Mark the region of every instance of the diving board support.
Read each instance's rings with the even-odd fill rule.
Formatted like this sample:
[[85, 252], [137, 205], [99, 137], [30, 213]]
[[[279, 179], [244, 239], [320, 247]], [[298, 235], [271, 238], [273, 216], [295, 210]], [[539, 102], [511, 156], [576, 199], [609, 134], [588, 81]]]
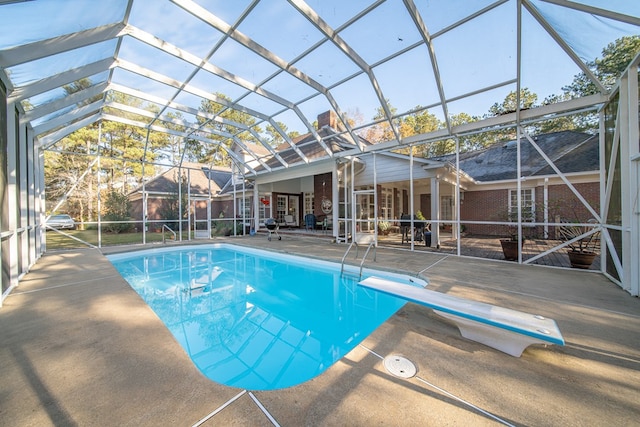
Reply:
[[463, 337], [484, 344], [518, 358], [528, 346], [534, 344], [549, 344], [564, 345], [564, 339], [555, 321], [539, 315], [535, 315], [462, 298], [422, 288], [375, 277], [370, 277], [358, 283], [362, 286], [432, 308], [436, 313], [455, 323]]

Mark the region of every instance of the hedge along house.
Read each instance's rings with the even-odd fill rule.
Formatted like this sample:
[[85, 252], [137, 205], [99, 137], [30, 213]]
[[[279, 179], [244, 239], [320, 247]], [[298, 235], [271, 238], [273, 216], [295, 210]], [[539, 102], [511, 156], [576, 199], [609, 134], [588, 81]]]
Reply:
[[[171, 135], [183, 147], [195, 145], [217, 149], [239, 166], [237, 176], [254, 181], [253, 216], [257, 215], [260, 192], [295, 196], [314, 191], [313, 201], [328, 199], [327, 180], [307, 177], [330, 174], [336, 187], [323, 207], [332, 209], [332, 218], [347, 217], [353, 230], [358, 203], [346, 204], [362, 195], [353, 185], [363, 172], [363, 163], [395, 150], [421, 146], [505, 128], [513, 129], [517, 148], [531, 140], [526, 128], [533, 123], [589, 112], [599, 122], [600, 208], [593, 216], [603, 238], [604, 261], [601, 272], [635, 296], [640, 292], [640, 217], [637, 213], [639, 144], [638, 115], [638, 53], [636, 49], [610, 72], [601, 72], [603, 52], [624, 47], [640, 33], [639, 2], [520, 0], [451, 3], [403, 1], [347, 2], [342, 1], [220, 2], [204, 6], [191, 1], [162, 2], [156, 7], [140, 0], [115, 0], [111, 1], [0, 1], [3, 33], [0, 39], [0, 220], [3, 299], [46, 249], [45, 231], [48, 212], [45, 206], [45, 158], [48, 153], [71, 154], [84, 161], [74, 163], [80, 178], [101, 177], [100, 161], [116, 155], [143, 166], [158, 162], [152, 141], [160, 135]], [[346, 131], [333, 135], [353, 144], [334, 150], [311, 124], [319, 112], [332, 110]], [[442, 123], [435, 129], [404, 136], [394, 122], [427, 109]], [[309, 157], [293, 141], [285, 129], [312, 134], [321, 150]], [[389, 124], [390, 136], [374, 144], [364, 144], [356, 134], [380, 123]], [[128, 145], [115, 146], [110, 126], [121, 123], [138, 132]], [[294, 158], [285, 160], [270, 147], [269, 125], [288, 144]], [[491, 105], [515, 93], [514, 107], [507, 112], [483, 115]], [[272, 216], [295, 207], [295, 198], [274, 198]], [[458, 210], [468, 201], [459, 172], [455, 177]], [[525, 88], [548, 100], [538, 105], [527, 105], [522, 98]], [[273, 155], [273, 164], [253, 152], [247, 142], [261, 145]], [[52, 204], [55, 212], [79, 186], [70, 181], [63, 196]], [[349, 124], [345, 112], [359, 110], [365, 118], [356, 126]], [[270, 26], [265, 10], [294, 25]], [[584, 90], [558, 92], [578, 76]], [[235, 154], [241, 147], [261, 168], [247, 164]], [[518, 211], [522, 212], [522, 180], [515, 181]], [[470, 122], [457, 120], [462, 112], [479, 118]], [[416, 168], [417, 159], [409, 159], [409, 176]], [[462, 154], [456, 144], [455, 170]], [[515, 176], [521, 176], [521, 160], [517, 160]], [[346, 191], [342, 208], [340, 191]]]

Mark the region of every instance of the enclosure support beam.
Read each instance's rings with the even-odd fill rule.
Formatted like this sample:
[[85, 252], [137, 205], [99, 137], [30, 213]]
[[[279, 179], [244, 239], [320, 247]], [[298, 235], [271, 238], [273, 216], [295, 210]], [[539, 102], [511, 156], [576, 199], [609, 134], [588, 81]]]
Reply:
[[622, 246], [622, 263], [623, 269], [622, 282], [623, 288], [633, 295], [638, 296], [640, 289], [640, 267], [638, 261], [640, 254], [640, 244], [639, 240], [640, 226], [639, 190], [638, 161], [640, 154], [638, 142], [640, 137], [638, 117], [638, 65], [640, 57], [636, 57], [635, 63], [622, 75], [620, 86], [619, 110], [620, 118], [620, 154], [621, 176]]

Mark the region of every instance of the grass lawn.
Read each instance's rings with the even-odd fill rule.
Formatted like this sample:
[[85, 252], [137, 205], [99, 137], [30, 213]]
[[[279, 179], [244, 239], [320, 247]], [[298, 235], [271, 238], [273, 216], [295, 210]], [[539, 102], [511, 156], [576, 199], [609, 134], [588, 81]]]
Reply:
[[[48, 250], [81, 248], [88, 246], [82, 242], [74, 239], [74, 237], [95, 246], [98, 246], [98, 230], [64, 230], [63, 232], [69, 236], [61, 234], [55, 231], [46, 230], [46, 244]], [[109, 246], [139, 244], [143, 243], [143, 232], [130, 232], [114, 234], [103, 231], [101, 237], [101, 246]], [[163, 234], [158, 232], [146, 232], [146, 243], [162, 242], [162, 238]], [[225, 229], [216, 230], [212, 229], [212, 236], [218, 236], [227, 234], [229, 230]], [[183, 241], [189, 238], [187, 231], [183, 231], [182, 236]], [[174, 237], [169, 233], [165, 233], [165, 238], [170, 240]]]
[[[143, 232], [131, 232], [114, 234], [103, 232], [101, 236], [101, 246], [107, 246], [120, 245], [139, 244], [143, 243]], [[88, 247], [85, 244], [72, 238], [47, 229], [46, 236], [46, 241], [47, 249], [66, 249]], [[65, 230], [64, 232], [69, 235], [98, 247], [98, 230]], [[146, 243], [162, 242], [162, 233], [155, 233], [147, 232], [146, 237]], [[172, 239], [171, 235], [165, 233], [166, 239]], [[183, 233], [183, 239], [188, 239], [187, 233]]]

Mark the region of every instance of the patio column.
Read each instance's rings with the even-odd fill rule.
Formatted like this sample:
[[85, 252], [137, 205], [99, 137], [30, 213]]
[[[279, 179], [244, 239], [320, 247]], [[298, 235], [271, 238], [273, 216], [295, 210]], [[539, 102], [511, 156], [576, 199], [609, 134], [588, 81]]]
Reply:
[[432, 236], [431, 243], [431, 247], [440, 247], [439, 230], [440, 211], [439, 204], [440, 197], [439, 195], [440, 183], [440, 179], [438, 174], [430, 179], [431, 191], [431, 230]]

